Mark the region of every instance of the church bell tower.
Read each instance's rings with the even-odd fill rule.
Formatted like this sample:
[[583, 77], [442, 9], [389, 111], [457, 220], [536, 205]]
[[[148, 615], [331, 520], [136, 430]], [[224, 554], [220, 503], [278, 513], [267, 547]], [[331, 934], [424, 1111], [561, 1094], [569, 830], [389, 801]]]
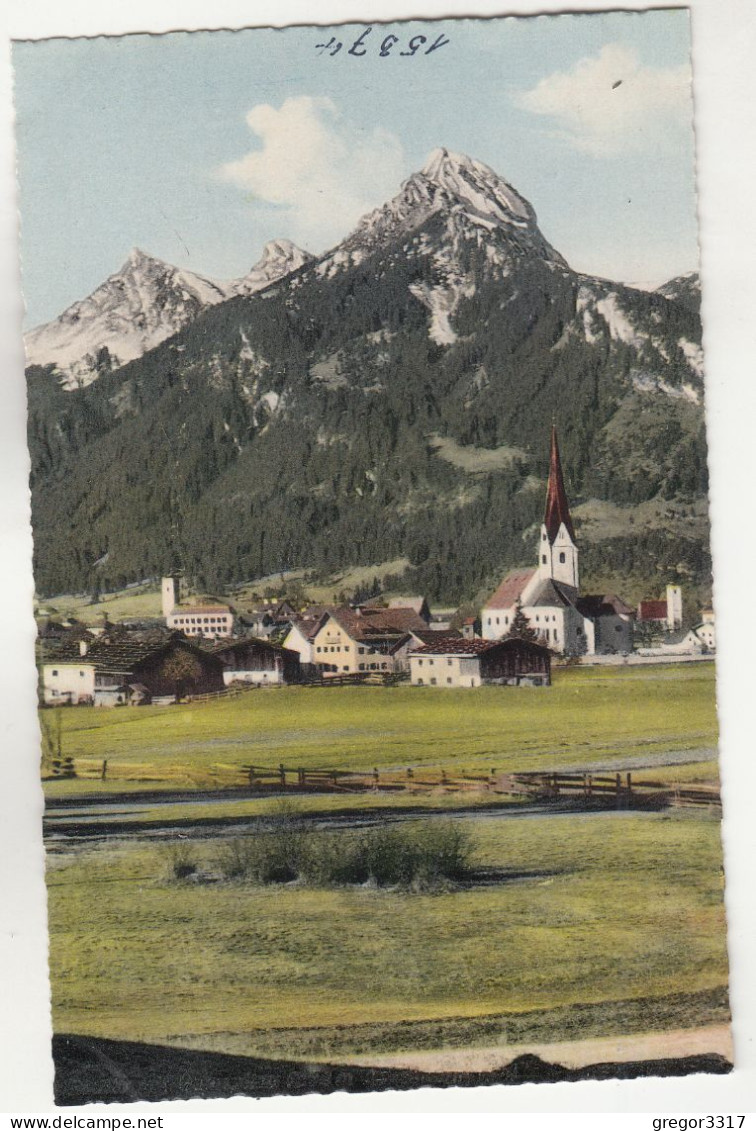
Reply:
[[552, 426], [549, 475], [544, 520], [541, 530], [538, 553], [538, 574], [541, 579], [551, 579], [579, 591], [578, 551], [564, 484], [557, 438], [556, 426]]

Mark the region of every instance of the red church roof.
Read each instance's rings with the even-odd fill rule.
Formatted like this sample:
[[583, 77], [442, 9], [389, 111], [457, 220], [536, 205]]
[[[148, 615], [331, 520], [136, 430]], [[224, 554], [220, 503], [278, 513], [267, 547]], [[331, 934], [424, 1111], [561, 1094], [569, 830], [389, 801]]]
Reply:
[[564, 524], [571, 538], [575, 542], [575, 537], [570, 514], [569, 505], [564, 484], [557, 438], [556, 426], [552, 426], [551, 438], [550, 465], [544, 522], [550, 543], [553, 543], [558, 533], [560, 525]]
[[533, 569], [528, 570], [519, 570], [510, 572], [503, 580], [485, 607], [492, 609], [509, 609], [514, 606], [536, 571]]

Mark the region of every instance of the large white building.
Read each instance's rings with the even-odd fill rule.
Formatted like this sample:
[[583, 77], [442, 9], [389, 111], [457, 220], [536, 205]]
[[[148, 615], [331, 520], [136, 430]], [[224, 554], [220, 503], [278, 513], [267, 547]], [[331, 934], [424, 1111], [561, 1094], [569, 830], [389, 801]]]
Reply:
[[615, 595], [581, 595], [579, 579], [579, 554], [563, 479], [556, 429], [552, 427], [549, 476], [544, 520], [540, 532], [536, 568], [512, 571], [506, 576], [481, 613], [481, 629], [483, 640], [496, 640], [508, 634], [518, 607], [542, 642], [555, 652], [580, 655], [584, 654], [630, 652], [633, 640], [633, 610]]

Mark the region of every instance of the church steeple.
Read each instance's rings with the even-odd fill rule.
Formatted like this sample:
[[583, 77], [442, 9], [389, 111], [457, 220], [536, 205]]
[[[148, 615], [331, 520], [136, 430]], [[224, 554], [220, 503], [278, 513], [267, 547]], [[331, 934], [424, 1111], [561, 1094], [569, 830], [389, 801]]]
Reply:
[[562, 471], [556, 429], [553, 424], [551, 434], [550, 463], [545, 512], [540, 538], [538, 573], [542, 579], [551, 579], [579, 591], [578, 553]]
[[564, 485], [561, 463], [558, 445], [556, 425], [552, 425], [551, 435], [550, 464], [544, 523], [550, 543], [553, 543], [559, 531], [560, 525], [564, 525], [574, 543], [575, 537], [570, 514], [569, 505]]

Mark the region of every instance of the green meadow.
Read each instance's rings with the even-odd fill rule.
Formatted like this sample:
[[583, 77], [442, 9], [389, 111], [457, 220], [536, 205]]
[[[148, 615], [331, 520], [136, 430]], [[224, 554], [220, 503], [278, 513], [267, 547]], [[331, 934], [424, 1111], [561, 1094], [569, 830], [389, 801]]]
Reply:
[[134, 840], [49, 853], [48, 872], [53, 1019], [55, 1031], [266, 1055], [315, 1057], [404, 1048], [499, 1042], [506, 1039], [555, 1040], [701, 1025], [725, 1020], [727, 976], [719, 821], [697, 814], [677, 811], [466, 819], [472, 833], [476, 866], [500, 870], [495, 882], [430, 893], [363, 887], [313, 888], [296, 884], [262, 886], [212, 877], [223, 842], [193, 841], [188, 849], [215, 882], [176, 881], [171, 869], [173, 846]]
[[[359, 770], [434, 767], [455, 773], [604, 767], [620, 769], [709, 760], [707, 778], [715, 777], [716, 717], [713, 663], [650, 667], [556, 668], [552, 688], [515, 688], [443, 689], [406, 687], [292, 687], [251, 690], [235, 698], [158, 707], [109, 709], [73, 708], [61, 710], [63, 755], [74, 758], [80, 780], [46, 783], [50, 796], [89, 791], [105, 792], [144, 786], [202, 788], [243, 782], [239, 768], [247, 763], [273, 769], [281, 763], [291, 767]], [[95, 781], [104, 758], [108, 761], [107, 782]], [[692, 775], [678, 768], [679, 780]]]

